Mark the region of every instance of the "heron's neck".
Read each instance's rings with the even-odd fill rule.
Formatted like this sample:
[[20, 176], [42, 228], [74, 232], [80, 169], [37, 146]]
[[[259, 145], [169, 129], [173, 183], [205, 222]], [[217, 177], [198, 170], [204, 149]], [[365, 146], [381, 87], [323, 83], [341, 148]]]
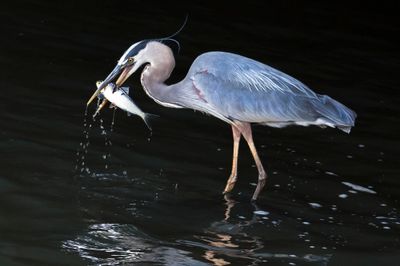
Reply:
[[174, 107], [173, 100], [171, 93], [173, 89], [174, 85], [169, 86], [164, 83], [169, 77], [175, 66], [175, 61], [173, 55], [160, 55], [145, 66], [141, 76], [141, 83], [145, 91], [148, 95], [150, 97], [158, 103], [165, 106], [170, 107]]

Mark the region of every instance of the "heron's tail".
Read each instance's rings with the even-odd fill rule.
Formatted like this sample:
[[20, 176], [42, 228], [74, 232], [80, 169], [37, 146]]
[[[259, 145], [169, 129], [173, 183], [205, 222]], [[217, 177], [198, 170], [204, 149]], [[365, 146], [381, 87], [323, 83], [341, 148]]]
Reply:
[[326, 120], [327, 125], [335, 127], [347, 133], [350, 133], [352, 127], [354, 126], [357, 115], [355, 112], [339, 102], [326, 95], [318, 95], [319, 101], [314, 103], [314, 107], [317, 112], [321, 115], [323, 120]]

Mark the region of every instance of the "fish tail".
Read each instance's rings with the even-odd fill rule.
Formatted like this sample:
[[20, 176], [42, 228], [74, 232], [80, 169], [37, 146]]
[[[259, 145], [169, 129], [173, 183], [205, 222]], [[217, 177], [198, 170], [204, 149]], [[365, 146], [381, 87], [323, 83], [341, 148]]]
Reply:
[[159, 115], [152, 114], [148, 113], [144, 113], [143, 119], [146, 125], [149, 129], [151, 132], [152, 128], [150, 122], [150, 120], [152, 120], [159, 117]]

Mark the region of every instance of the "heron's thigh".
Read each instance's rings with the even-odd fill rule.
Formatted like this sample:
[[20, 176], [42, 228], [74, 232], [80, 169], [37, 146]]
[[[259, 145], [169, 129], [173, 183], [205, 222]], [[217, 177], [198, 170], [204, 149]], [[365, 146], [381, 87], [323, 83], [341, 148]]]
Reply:
[[244, 138], [248, 141], [252, 139], [252, 135], [251, 124], [247, 122], [234, 121], [234, 125], [237, 129], [242, 134]]

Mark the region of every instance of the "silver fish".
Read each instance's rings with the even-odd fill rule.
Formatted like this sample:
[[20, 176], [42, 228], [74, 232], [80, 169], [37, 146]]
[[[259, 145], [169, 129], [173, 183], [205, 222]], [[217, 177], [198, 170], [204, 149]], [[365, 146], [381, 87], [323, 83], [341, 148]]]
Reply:
[[[109, 83], [106, 87], [102, 89], [100, 93], [105, 98], [98, 108], [94, 115], [95, 117], [99, 112], [105, 105], [109, 101], [112, 105], [117, 107], [129, 113], [128, 115], [132, 114], [141, 117], [147, 126], [151, 131], [151, 127], [149, 122], [150, 118], [157, 116], [155, 115], [143, 112], [133, 101], [128, 95], [129, 91], [129, 87], [122, 87], [115, 90], [116, 86], [114, 83]], [[96, 82], [97, 88], [101, 83], [101, 81]]]

